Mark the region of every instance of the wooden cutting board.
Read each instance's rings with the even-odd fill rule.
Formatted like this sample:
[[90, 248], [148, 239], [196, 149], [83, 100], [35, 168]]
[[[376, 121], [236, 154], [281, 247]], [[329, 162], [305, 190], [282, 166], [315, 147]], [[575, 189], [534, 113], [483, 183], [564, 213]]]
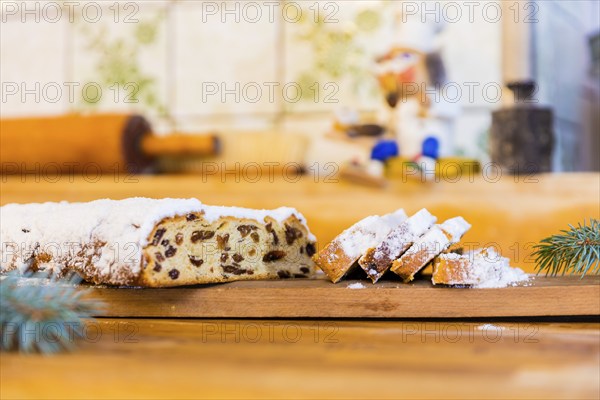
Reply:
[[[374, 285], [367, 281], [348, 280], [334, 285], [326, 279], [302, 280], [255, 281], [161, 289], [90, 287], [90, 296], [106, 303], [104, 317], [168, 317], [237, 318], [444, 318], [600, 315], [600, 276], [591, 276], [583, 279], [576, 277], [536, 277], [526, 286], [510, 287], [498, 289], [467, 289], [433, 286], [428, 279], [420, 279], [411, 284], [404, 284], [398, 281], [383, 281]], [[353, 284], [362, 284], [362, 288], [354, 289], [347, 287]]]

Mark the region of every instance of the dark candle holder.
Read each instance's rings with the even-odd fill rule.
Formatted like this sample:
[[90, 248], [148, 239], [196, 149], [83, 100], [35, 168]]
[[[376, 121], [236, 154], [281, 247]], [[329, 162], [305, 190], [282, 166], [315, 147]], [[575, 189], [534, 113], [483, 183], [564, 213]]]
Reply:
[[490, 143], [491, 160], [505, 173], [516, 175], [548, 172], [552, 171], [552, 156], [554, 144], [553, 119], [553, 112], [551, 108], [537, 106], [537, 102], [533, 97], [536, 87], [535, 81], [523, 81], [521, 82], [512, 82], [507, 85], [513, 92], [515, 97], [515, 105], [492, 112], [492, 123]]

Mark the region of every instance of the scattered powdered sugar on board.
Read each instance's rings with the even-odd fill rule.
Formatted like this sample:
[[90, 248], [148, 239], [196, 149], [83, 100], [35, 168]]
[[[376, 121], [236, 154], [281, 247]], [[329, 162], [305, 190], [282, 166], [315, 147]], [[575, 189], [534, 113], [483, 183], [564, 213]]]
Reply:
[[[206, 219], [212, 221], [222, 216], [252, 219], [262, 222], [267, 216], [281, 223], [294, 214], [306, 228], [310, 240], [315, 241], [314, 236], [308, 229], [305, 218], [296, 209], [284, 207], [273, 210], [255, 210], [231, 207], [206, 206], [196, 199], [169, 199], [130, 198], [122, 200], [103, 199], [84, 203], [74, 203], [64, 202], [54, 203], [10, 204], [0, 207], [0, 239], [2, 243], [0, 266], [0, 271], [15, 267], [23, 271], [29, 267], [32, 252], [48, 254], [53, 261], [42, 266], [48, 270], [63, 269], [67, 260], [73, 260], [76, 255], [93, 257], [93, 264], [102, 276], [113, 276], [121, 272], [126, 272], [130, 275], [138, 274], [140, 270], [142, 249], [148, 244], [148, 237], [158, 222], [165, 218], [203, 211]], [[98, 244], [102, 250], [94, 254], [93, 246]]]
[[516, 286], [521, 283], [525, 282], [529, 280], [529, 276], [520, 269], [511, 267], [510, 268], [503, 270], [500, 275], [494, 278], [482, 281], [482, 282], [473, 286], [475, 288], [483, 289], [488, 288], [502, 288], [510, 286]]
[[365, 218], [343, 232], [339, 235], [337, 240], [343, 252], [350, 258], [358, 258], [368, 249], [376, 246], [394, 229], [406, 220], [407, 216], [402, 208], [392, 213], [381, 216], [370, 216]]
[[488, 248], [485, 252], [484, 250], [474, 257], [473, 269], [477, 283], [472, 287], [479, 288], [501, 288], [513, 285], [517, 283], [527, 281], [529, 276], [518, 268], [509, 267], [509, 259], [500, 255], [492, 248]]
[[478, 330], [483, 331], [495, 331], [497, 332], [505, 330], [505, 328], [501, 326], [497, 326], [492, 324], [486, 323], [487, 324], [479, 325], [477, 328]]
[[359, 282], [354, 283], [350, 284], [346, 287], [349, 289], [365, 289], [366, 287], [366, 286]]
[[441, 258], [451, 261], [460, 262], [462, 273], [460, 277], [454, 281], [446, 283], [458, 285], [468, 285], [473, 288], [485, 289], [486, 288], [502, 288], [519, 284], [529, 281], [530, 276], [518, 268], [510, 266], [508, 258], [502, 256], [496, 252], [494, 248], [488, 248], [475, 250], [462, 255], [455, 253], [448, 253], [440, 255]]

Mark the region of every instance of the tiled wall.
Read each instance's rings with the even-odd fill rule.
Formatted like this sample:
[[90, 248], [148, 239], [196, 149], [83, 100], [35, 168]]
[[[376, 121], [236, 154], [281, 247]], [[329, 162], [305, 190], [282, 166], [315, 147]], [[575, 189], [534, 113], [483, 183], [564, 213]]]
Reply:
[[[3, 85], [2, 117], [10, 116], [102, 111], [137, 111], [149, 115], [158, 131], [198, 132], [209, 129], [276, 129], [300, 131], [319, 138], [331, 124], [332, 112], [344, 106], [381, 113], [386, 110], [371, 71], [374, 57], [387, 49], [396, 38], [402, 1], [280, 1], [265, 7], [266, 2], [257, 1], [262, 16], [256, 21], [256, 7], [244, 8], [246, 2], [220, 2], [163, 0], [129, 2], [97, 1], [84, 12], [85, 1], [74, 8], [74, 21], [70, 22], [67, 5], [57, 23], [27, 15], [2, 8], [0, 72], [2, 82], [20, 86], [18, 95], [8, 95]], [[446, 21], [445, 28], [437, 39], [441, 46], [450, 80], [464, 86], [464, 82], [501, 83], [501, 23], [488, 21], [477, 12], [472, 20], [464, 17], [455, 22]], [[490, 123], [490, 111], [502, 104], [486, 101], [477, 90], [473, 103], [464, 94], [458, 103], [460, 112], [453, 135], [457, 153], [482, 157], [484, 152], [483, 140]], [[202, 91], [213, 84], [230, 89], [247, 85], [246, 97], [209, 95]], [[98, 83], [103, 90], [99, 103], [84, 102], [81, 88], [88, 82]], [[137, 82], [139, 103], [127, 103], [124, 98], [135, 88], [128, 82]], [[41, 99], [29, 94], [22, 98], [22, 88], [33, 89], [38, 82], [42, 89]], [[321, 9], [321, 17], [332, 14], [332, 20], [314, 23], [315, 4]], [[77, 85], [74, 98], [70, 100], [65, 82]], [[303, 89], [303, 99], [294, 102], [296, 84]], [[87, 85], [88, 98], [96, 98], [95, 87]], [[96, 5], [100, 5], [102, 17], [94, 23]], [[302, 6], [302, 19], [296, 19], [296, 5]], [[55, 99], [55, 85], [62, 89], [62, 97]], [[238, 10], [237, 14], [223, 14], [224, 8]], [[283, 86], [292, 83], [287, 92], [288, 100], [283, 96]], [[273, 99], [269, 98], [269, 88], [276, 85]], [[262, 96], [255, 101], [257, 87], [262, 90]], [[315, 81], [319, 90], [315, 101]], [[36, 2], [26, 2], [33, 9]]]
[[[76, 90], [77, 97], [73, 103], [64, 96], [58, 101], [38, 101], [33, 97], [9, 96], [3, 107], [3, 115], [54, 113], [91, 109], [106, 111], [136, 108], [159, 115], [164, 113], [183, 125], [215, 116], [232, 115], [265, 119], [284, 112], [320, 112], [332, 110], [339, 104], [373, 107], [375, 103], [374, 82], [368, 70], [373, 55], [381, 52], [389, 43], [395, 5], [384, 2], [328, 2], [336, 5], [335, 15], [339, 22], [324, 23], [319, 29], [313, 21], [312, 2], [292, 2], [303, 6], [302, 19], [296, 21], [294, 7], [287, 8], [288, 21], [283, 20], [285, 2], [278, 6], [264, 7], [265, 2], [257, 2], [262, 17], [253, 23], [255, 8], [246, 9], [244, 2], [172, 1], [121, 2], [116, 8], [113, 1], [86, 2], [94, 5], [84, 9], [82, 1], [74, 10], [74, 22], [69, 21], [68, 8], [62, 8], [62, 17], [56, 22], [49, 22], [41, 4], [39, 22], [34, 14], [23, 14], [23, 6], [33, 11], [41, 2], [18, 2], [18, 13], [4, 12], [2, 27], [2, 81], [24, 83], [30, 88], [36, 81], [42, 84], [72, 82], [99, 82], [105, 92], [98, 104], [84, 104], [80, 90]], [[264, 92], [259, 101], [252, 101], [256, 93], [248, 88], [251, 99], [236, 101], [235, 96], [229, 94], [224, 101], [217, 95], [202, 97], [202, 86], [213, 82], [231, 89], [237, 84], [261, 88]], [[108, 81], [137, 82], [143, 86], [139, 94], [141, 104], [133, 105], [114, 100]], [[331, 81], [338, 83], [342, 90], [332, 98], [339, 103], [306, 100], [314, 95], [307, 80], [320, 82], [320, 87]], [[305, 99], [297, 103], [283, 99], [281, 86], [289, 81], [305, 86]], [[360, 13], [372, 12], [374, 26], [367, 29], [356, 26]], [[282, 84], [275, 91], [274, 99], [268, 99], [269, 84], [274, 82]], [[316, 50], [314, 39], [320, 39], [327, 48], [323, 51]], [[101, 19], [92, 22], [97, 12], [95, 5], [101, 5]], [[220, 13], [237, 8], [238, 15]], [[214, 16], [210, 11], [214, 5], [220, 9]], [[53, 18], [55, 10], [49, 9], [47, 17]], [[290, 88], [288, 97], [295, 97], [295, 91]]]

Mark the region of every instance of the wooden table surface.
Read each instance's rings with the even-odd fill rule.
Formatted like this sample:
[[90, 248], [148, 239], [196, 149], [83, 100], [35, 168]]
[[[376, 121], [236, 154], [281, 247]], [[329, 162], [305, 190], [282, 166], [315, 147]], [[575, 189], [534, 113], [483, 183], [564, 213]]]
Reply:
[[599, 323], [514, 323], [415, 321], [353, 321], [213, 320], [111, 319], [98, 322], [77, 352], [49, 357], [1, 354], [1, 398], [178, 398], [429, 398], [532, 398], [597, 399], [599, 394]]
[[[94, 321], [77, 352], [48, 357], [2, 353], [0, 361], [0, 398], [9, 398], [386, 398], [600, 398], [600, 323], [597, 316], [582, 320], [568, 319], [536, 321], [530, 320], [343, 320], [105, 319]], [[288, 205], [300, 209], [322, 245], [358, 218], [403, 207], [409, 214], [425, 206], [442, 219], [461, 214], [475, 226], [464, 239], [480, 245], [494, 243], [516, 264], [531, 272], [530, 243], [584, 219], [600, 218], [600, 174], [552, 175], [496, 179], [478, 179], [435, 183], [395, 182], [385, 189], [375, 189], [305, 177], [300, 180], [264, 177], [256, 183], [235, 174], [204, 180], [200, 177], [94, 177], [52, 176], [43, 174], [36, 176], [1, 177], [0, 203], [67, 200], [73, 201], [136, 196], [165, 197], [199, 197], [204, 203], [266, 208]]]

